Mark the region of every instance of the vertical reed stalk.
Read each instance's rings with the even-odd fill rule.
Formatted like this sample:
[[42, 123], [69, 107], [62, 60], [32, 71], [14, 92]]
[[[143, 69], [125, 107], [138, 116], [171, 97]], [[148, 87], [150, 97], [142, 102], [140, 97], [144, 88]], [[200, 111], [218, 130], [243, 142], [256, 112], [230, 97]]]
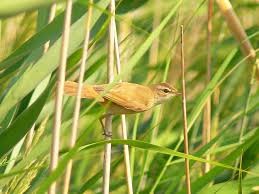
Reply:
[[[113, 71], [114, 65], [114, 48], [115, 34], [114, 30], [115, 10], [115, 0], [111, 0], [110, 2], [109, 9], [111, 16], [109, 25], [109, 29], [108, 50], [107, 71], [108, 84], [109, 83], [111, 83], [114, 79], [114, 69]], [[104, 155], [103, 168], [103, 186], [102, 191], [103, 189], [103, 194], [109, 194], [110, 171], [111, 155], [111, 143], [109, 143], [105, 145]], [[111, 136], [106, 135], [108, 134], [112, 134], [112, 116], [110, 115], [105, 117], [105, 138], [106, 140], [110, 140]]]
[[[78, 82], [78, 86], [76, 100], [74, 110], [72, 125], [72, 129], [69, 146], [71, 148], [73, 148], [76, 142], [77, 133], [79, 121], [80, 108], [81, 102], [81, 96], [83, 85], [84, 75], [86, 67], [86, 62], [88, 54], [88, 49], [90, 34], [90, 29], [92, 13], [92, 6], [93, 0], [89, 0], [89, 6], [88, 13], [86, 19], [86, 27], [85, 38], [83, 48], [82, 58], [81, 62], [79, 75]], [[70, 160], [67, 165], [67, 166], [64, 179], [63, 194], [67, 194], [69, 190], [69, 187], [71, 174], [73, 162], [74, 161]]]
[[[206, 82], [207, 84], [210, 82], [211, 78], [211, 42], [212, 24], [212, 20], [213, 4], [213, 0], [209, 0], [208, 3], [208, 9], [207, 28], [207, 71]], [[203, 127], [202, 144], [204, 145], [208, 143], [210, 141], [211, 137], [211, 96], [209, 96], [205, 105], [204, 110]], [[208, 172], [210, 168], [210, 164], [205, 162], [203, 172], [204, 173]], [[210, 156], [208, 153], [206, 156], [207, 161], [208, 160], [210, 160]]]
[[[69, 35], [71, 19], [72, 7], [72, 0], [67, 0], [65, 16], [63, 31], [62, 42], [60, 56], [60, 61], [58, 69], [58, 77], [56, 91], [55, 101], [54, 120], [52, 135], [51, 155], [50, 158], [50, 171], [54, 171], [56, 168], [58, 164], [59, 152], [59, 146], [60, 140], [59, 140], [62, 115], [62, 108], [63, 100], [64, 86], [66, 67], [67, 54], [69, 43]], [[53, 194], [57, 193], [56, 190], [56, 182], [53, 182], [49, 189], [49, 194]]]
[[[34, 123], [27, 135], [26, 139], [25, 148], [27, 150], [29, 149], [32, 143], [35, 126], [35, 123]], [[55, 16], [56, 10], [56, 5], [55, 3], [51, 5], [50, 14], [49, 13], [48, 23], [51, 23], [53, 20]], [[44, 45], [44, 49], [43, 53], [46, 53], [48, 50], [50, 45], [50, 41], [47, 41]]]
[[[129, 150], [129, 146], [127, 145], [123, 145], [124, 149], [124, 160], [126, 172], [126, 176], [128, 192], [129, 194], [133, 194], [133, 190], [131, 173], [130, 164]], [[121, 73], [121, 69], [120, 56], [118, 38], [117, 33], [115, 20], [114, 21], [115, 43], [115, 47], [116, 65], [117, 73], [119, 74]], [[127, 140], [127, 128], [126, 119], [125, 115], [121, 115], [121, 119], [122, 135], [124, 140]], [[120, 82], [122, 81], [121, 79]]]
[[[186, 100], [185, 83], [185, 77], [184, 73], [185, 69], [184, 58], [184, 48], [183, 31], [183, 25], [181, 25], [181, 65], [182, 83], [182, 105], [183, 115], [184, 133], [184, 150], [185, 154], [189, 154], [188, 147], [188, 139], [187, 122], [186, 105]], [[187, 158], [185, 158], [185, 168], [186, 180], [187, 194], [191, 194], [190, 174], [189, 169], [189, 159]]]
[[[134, 177], [134, 173], [135, 159], [135, 149], [136, 151], [135, 147], [131, 147], [131, 152], [130, 156], [131, 162], [130, 166], [131, 172], [131, 177]], [[139, 113], [137, 114], [136, 115], [133, 128], [132, 136], [132, 140], [136, 140], [137, 132], [137, 130], [140, 118], [140, 114]]]

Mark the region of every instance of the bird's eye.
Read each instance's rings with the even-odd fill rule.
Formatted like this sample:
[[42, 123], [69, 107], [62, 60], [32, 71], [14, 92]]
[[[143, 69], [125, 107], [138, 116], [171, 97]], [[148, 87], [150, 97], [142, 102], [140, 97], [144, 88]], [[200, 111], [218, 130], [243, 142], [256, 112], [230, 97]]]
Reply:
[[164, 89], [163, 92], [165, 93], [169, 93], [171, 91], [167, 89]]

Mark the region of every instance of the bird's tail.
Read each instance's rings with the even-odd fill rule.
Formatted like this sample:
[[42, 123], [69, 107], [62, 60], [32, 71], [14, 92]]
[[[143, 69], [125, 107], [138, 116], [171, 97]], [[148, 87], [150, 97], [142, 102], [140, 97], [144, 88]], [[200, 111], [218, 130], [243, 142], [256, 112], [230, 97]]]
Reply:
[[[94, 99], [98, 98], [98, 101], [103, 101], [103, 98], [101, 97], [100, 96], [94, 89], [91, 85], [84, 85], [82, 89], [81, 98]], [[78, 87], [78, 83], [70, 81], [66, 81], [64, 85], [64, 91], [66, 95], [72, 96], [76, 96], [77, 94]]]

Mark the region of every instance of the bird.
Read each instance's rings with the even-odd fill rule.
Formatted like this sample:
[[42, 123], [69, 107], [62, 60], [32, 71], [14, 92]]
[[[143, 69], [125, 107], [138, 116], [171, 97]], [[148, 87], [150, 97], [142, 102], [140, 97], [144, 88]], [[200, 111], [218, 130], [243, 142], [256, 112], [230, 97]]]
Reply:
[[[106, 112], [100, 119], [103, 129], [104, 127], [102, 120], [104, 117], [110, 115], [133, 114], [146, 111], [152, 108], [157, 105], [162, 104], [171, 100], [172, 98], [181, 94], [177, 89], [167, 83], [162, 83], [154, 84], [147, 86], [134, 83], [124, 82], [118, 82], [113, 85], [109, 90], [109, 84], [91, 85], [83, 85], [82, 90], [80, 97], [88, 99], [94, 99], [108, 110]], [[64, 93], [69, 96], [76, 96], [78, 88], [78, 83], [71, 81], [66, 81], [64, 85]]]

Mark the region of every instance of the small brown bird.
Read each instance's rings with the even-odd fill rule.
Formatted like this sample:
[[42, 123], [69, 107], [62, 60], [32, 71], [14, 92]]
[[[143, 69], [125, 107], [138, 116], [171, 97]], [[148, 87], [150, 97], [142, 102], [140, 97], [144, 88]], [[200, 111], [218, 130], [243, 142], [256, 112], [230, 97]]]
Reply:
[[[161, 104], [168, 101], [174, 97], [181, 94], [173, 87], [166, 83], [162, 83], [156, 84], [149, 86], [145, 86], [133, 83], [122, 82], [120, 83], [116, 83], [102, 98], [100, 94], [105, 91], [108, 85], [107, 84], [99, 85], [84, 85], [82, 91], [81, 98], [92, 99], [98, 99], [98, 102], [102, 105], [108, 105], [106, 114], [110, 115], [129, 114], [141, 112], [146, 111], [150, 109], [156, 105]], [[78, 85], [76, 82], [66, 81], [64, 88], [65, 93], [70, 96], [77, 96], [77, 89]]]
[[[173, 87], [166, 83], [161, 83], [148, 86], [145, 86], [133, 83], [121, 82], [122, 83], [117, 83], [109, 90], [102, 96], [101, 95], [102, 91], [104, 93], [108, 86], [107, 84], [99, 85], [84, 85], [81, 94], [81, 98], [93, 99], [97, 99], [99, 103], [107, 108], [106, 113], [100, 120], [103, 127], [102, 118], [105, 116], [109, 115], [132, 114], [146, 111], [157, 105], [168, 101], [174, 97], [181, 94]], [[70, 81], [66, 81], [64, 86], [64, 90], [67, 95], [76, 97], [77, 93], [78, 83]]]

